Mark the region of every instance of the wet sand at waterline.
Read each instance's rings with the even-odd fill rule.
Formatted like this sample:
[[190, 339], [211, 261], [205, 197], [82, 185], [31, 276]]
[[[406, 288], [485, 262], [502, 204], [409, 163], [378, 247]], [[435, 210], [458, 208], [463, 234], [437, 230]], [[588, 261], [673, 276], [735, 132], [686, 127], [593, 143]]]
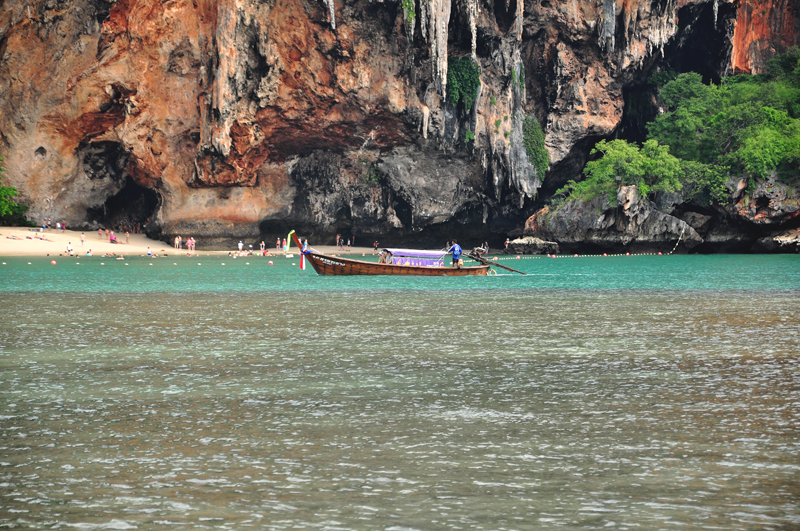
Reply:
[[[112, 244], [104, 234], [101, 240], [96, 231], [92, 232], [51, 229], [41, 233], [39, 229], [24, 227], [0, 227], [0, 256], [55, 256], [67, 254], [67, 245], [71, 243], [73, 251], [76, 255], [85, 255], [90, 249], [94, 255], [110, 254], [138, 256], [147, 254], [148, 247], [159, 255], [185, 255], [189, 254], [184, 245], [184, 249], [176, 249], [171, 245], [161, 241], [151, 239], [143, 234], [130, 234], [129, 243], [125, 243], [125, 234], [115, 234], [123, 243]], [[373, 253], [373, 249], [364, 247], [351, 247], [351, 251], [340, 251], [333, 245], [318, 245], [313, 248], [324, 254], [348, 255], [354, 258]], [[232, 247], [192, 252], [192, 256], [201, 256], [225, 254], [237, 250]], [[276, 252], [274, 245], [266, 247], [271, 254], [284, 254]], [[288, 254], [297, 253], [297, 248], [293, 245]], [[85, 243], [81, 244], [81, 232], [85, 233]], [[259, 250], [254, 247], [254, 253]]]

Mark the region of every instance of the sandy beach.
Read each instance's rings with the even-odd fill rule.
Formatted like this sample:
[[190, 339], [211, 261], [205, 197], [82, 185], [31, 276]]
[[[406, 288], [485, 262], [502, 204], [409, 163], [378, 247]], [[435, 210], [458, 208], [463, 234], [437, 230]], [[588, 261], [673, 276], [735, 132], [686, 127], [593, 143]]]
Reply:
[[[0, 227], [0, 256], [56, 256], [68, 254], [67, 247], [70, 243], [74, 253], [78, 255], [86, 255], [89, 249], [95, 257], [107, 254], [138, 256], [146, 255], [148, 247], [160, 256], [189, 255], [187, 249], [176, 249], [172, 246], [161, 241], [151, 239], [143, 234], [130, 234], [129, 243], [125, 243], [125, 234], [117, 235], [122, 243], [111, 244], [106, 237], [99, 238], [97, 232], [85, 232], [85, 243], [81, 243], [81, 231], [49, 229], [42, 233], [38, 229], [26, 227]], [[326, 254], [348, 255], [354, 257], [373, 254], [372, 248], [360, 247], [352, 247], [350, 251], [339, 252], [334, 245], [314, 245], [317, 251]], [[226, 255], [236, 249], [206, 249], [191, 253], [191, 256]], [[274, 246], [268, 250], [273, 256], [276, 252]], [[293, 246], [288, 253], [297, 252], [297, 248]]]

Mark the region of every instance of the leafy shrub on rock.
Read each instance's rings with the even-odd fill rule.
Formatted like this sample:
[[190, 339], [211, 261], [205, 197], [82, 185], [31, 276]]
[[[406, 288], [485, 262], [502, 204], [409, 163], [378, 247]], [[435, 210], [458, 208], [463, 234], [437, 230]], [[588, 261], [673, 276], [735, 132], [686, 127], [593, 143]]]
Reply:
[[451, 58], [448, 60], [447, 93], [452, 104], [457, 105], [459, 102], [463, 102], [466, 110], [469, 111], [477, 97], [478, 88], [480, 87], [480, 66], [469, 56], [465, 56], [458, 58]]

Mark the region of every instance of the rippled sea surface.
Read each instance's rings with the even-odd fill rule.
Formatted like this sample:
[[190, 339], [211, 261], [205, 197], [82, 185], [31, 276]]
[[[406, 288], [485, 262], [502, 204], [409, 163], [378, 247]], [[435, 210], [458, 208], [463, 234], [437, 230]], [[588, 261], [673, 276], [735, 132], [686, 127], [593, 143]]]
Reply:
[[80, 259], [6, 258], [0, 269], [0, 528], [157, 529], [380, 529], [391, 530], [472, 529], [798, 529], [800, 517], [800, 256], [666, 256], [521, 260], [505, 263], [532, 275], [452, 279], [328, 278], [290, 266], [292, 259], [276, 258], [274, 267], [257, 258]]

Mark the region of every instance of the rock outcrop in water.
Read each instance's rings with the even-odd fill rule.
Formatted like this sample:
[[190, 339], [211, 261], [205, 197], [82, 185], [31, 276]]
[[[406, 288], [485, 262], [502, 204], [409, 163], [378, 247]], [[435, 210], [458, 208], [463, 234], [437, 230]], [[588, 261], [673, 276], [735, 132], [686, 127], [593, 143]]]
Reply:
[[727, 182], [732, 204], [728, 207], [711, 206], [696, 202], [689, 197], [691, 190], [685, 190], [680, 193], [659, 193], [655, 202], [642, 198], [635, 186], [621, 187], [614, 203], [603, 195], [587, 202], [571, 201], [556, 208], [545, 207], [528, 219], [523, 233], [527, 236], [555, 240], [564, 251], [599, 251], [668, 252], [672, 250], [698, 252], [796, 252], [800, 249], [796, 237], [796, 231], [785, 228], [800, 219], [800, 202], [795, 198], [800, 197], [800, 190], [779, 181], [774, 176], [759, 183], [751, 193], [746, 192], [746, 179], [738, 179]]
[[[594, 141], [615, 134], [623, 118], [626, 94], [656, 66], [702, 70], [714, 77], [733, 67], [756, 69], [768, 55], [769, 26], [762, 24], [737, 41], [741, 13], [732, 0], [585, 0], [580, 2], [443, 0], [417, 1], [412, 12], [395, 1], [313, 0], [8, 0], [0, 6], [0, 150], [6, 161], [6, 183], [18, 187], [32, 219], [65, 219], [72, 228], [145, 221], [152, 236], [191, 235], [203, 242], [273, 235], [291, 227], [321, 237], [341, 232], [385, 239], [435, 241], [470, 235], [497, 241], [520, 226], [566, 180], [577, 176]], [[449, 57], [472, 56], [481, 67], [481, 84], [474, 107], [453, 106], [446, 97]], [[535, 116], [544, 127], [551, 164], [546, 181], [530, 164], [523, 143], [523, 117]], [[797, 41], [795, 17], [781, 14], [781, 47]], [[788, 2], [761, 0], [769, 13], [789, 13]]]
[[510, 241], [508, 247], [501, 251], [505, 254], [547, 255], [554, 254], [559, 254], [560, 250], [559, 246], [556, 242], [545, 241], [539, 238], [528, 236], [524, 236]]

